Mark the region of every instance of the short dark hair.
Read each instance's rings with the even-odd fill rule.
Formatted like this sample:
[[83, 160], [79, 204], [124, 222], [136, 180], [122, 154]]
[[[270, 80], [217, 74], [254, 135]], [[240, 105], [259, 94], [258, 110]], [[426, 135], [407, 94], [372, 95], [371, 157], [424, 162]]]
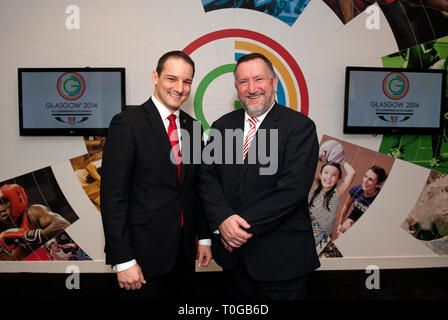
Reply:
[[388, 175], [387, 175], [385, 171], [382, 167], [376, 166], [375, 165], [371, 167], [371, 169], [377, 176], [377, 183], [379, 184], [385, 181], [386, 180]]
[[163, 70], [164, 65], [167, 60], [172, 57], [177, 58], [183, 59], [186, 62], [192, 66], [193, 70], [193, 77], [195, 73], [195, 66], [194, 62], [189, 55], [188, 55], [182, 51], [170, 51], [161, 56], [158, 62], [156, 69], [157, 74], [160, 76], [160, 75]]
[[276, 76], [273, 66], [270, 60], [266, 58], [263, 54], [259, 53], [251, 53], [240, 57], [237, 61], [237, 63], [234, 70], [234, 76], [236, 76], [236, 72], [238, 67], [241, 63], [256, 59], [260, 59], [264, 61], [265, 62], [273, 77]]

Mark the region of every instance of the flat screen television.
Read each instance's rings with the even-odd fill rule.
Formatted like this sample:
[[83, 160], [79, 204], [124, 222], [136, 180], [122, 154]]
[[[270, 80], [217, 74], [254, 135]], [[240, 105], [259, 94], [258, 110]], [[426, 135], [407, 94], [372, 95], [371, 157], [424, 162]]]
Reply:
[[125, 68], [18, 68], [19, 121], [20, 136], [99, 136], [106, 135], [111, 120], [114, 115], [124, 110], [125, 102]]
[[446, 74], [445, 70], [384, 68], [364, 67], [350, 67], [346, 68], [345, 96], [344, 109], [344, 125], [343, 132], [351, 134], [436, 134], [441, 132], [443, 112], [445, 100], [445, 90]]

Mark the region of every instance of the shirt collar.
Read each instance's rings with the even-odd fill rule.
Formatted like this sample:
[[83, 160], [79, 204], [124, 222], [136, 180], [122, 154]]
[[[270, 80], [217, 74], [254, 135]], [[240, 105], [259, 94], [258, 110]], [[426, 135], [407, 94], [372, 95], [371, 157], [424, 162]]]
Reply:
[[[157, 109], [162, 119], [163, 120], [165, 121], [171, 113], [169, 109], [162, 104], [153, 94], [151, 98]], [[177, 118], [175, 119], [179, 119], [180, 112], [179, 108], [174, 114], [175, 114]]]
[[[275, 104], [275, 102], [276, 104], [275, 99], [273, 103], [270, 107], [265, 113], [260, 116], [257, 117], [257, 123], [261, 124], [264, 119], [270, 111]], [[245, 123], [252, 117], [248, 115], [246, 111], [245, 113]]]

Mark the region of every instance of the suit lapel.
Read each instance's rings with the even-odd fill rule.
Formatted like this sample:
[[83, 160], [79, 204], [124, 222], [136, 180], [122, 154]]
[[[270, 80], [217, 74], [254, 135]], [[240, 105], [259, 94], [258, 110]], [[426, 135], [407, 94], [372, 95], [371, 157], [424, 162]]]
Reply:
[[[271, 129], [278, 128], [278, 122], [280, 119], [280, 112], [279, 112], [282, 107], [276, 103], [274, 105], [265, 118], [261, 124], [259, 128], [259, 129], [263, 129], [267, 130]], [[258, 135], [258, 129], [255, 138], [256, 139]]]
[[171, 148], [171, 144], [169, 138], [162, 120], [158, 111], [151, 99], [149, 99], [143, 106], [147, 113], [147, 118], [150, 124], [150, 128], [151, 128], [162, 150], [163, 157], [166, 157], [166, 161], [169, 161], [170, 170], [176, 179], [177, 182], [179, 182], [178, 176], [177, 167], [170, 159]]
[[[244, 133], [244, 128], [245, 122], [244, 124], [245, 114], [244, 110], [243, 108], [241, 113], [235, 114], [234, 121], [234, 126], [230, 129], [239, 129], [243, 131]], [[238, 186], [241, 181], [241, 179], [245, 174], [247, 171], [247, 166], [245, 165], [235, 165], [236, 169], [235, 182], [236, 182], [235, 186]], [[233, 150], [235, 156], [234, 163], [238, 163], [241, 159], [236, 159], [237, 154], [238, 154], [237, 150]], [[243, 137], [243, 141], [241, 141], [241, 148], [243, 148], [244, 142], [244, 134]]]
[[[190, 135], [189, 139], [184, 139], [185, 142], [188, 141], [190, 142], [189, 146], [182, 142], [182, 158], [184, 153], [189, 155], [190, 159], [186, 159], [189, 161], [192, 161], [193, 153], [193, 149], [192, 147], [195, 142], [194, 140], [193, 142], [193, 125], [192, 121], [188, 119], [185, 115], [185, 114], [181, 109], [179, 117], [180, 123], [180, 128], [185, 130], [188, 131], [189, 135]], [[183, 182], [184, 182], [187, 171], [189, 168], [189, 166], [185, 165], [182, 160], [181, 174], [181, 178], [180, 180], [181, 186]], [[185, 148], [189, 148], [188, 153]]]

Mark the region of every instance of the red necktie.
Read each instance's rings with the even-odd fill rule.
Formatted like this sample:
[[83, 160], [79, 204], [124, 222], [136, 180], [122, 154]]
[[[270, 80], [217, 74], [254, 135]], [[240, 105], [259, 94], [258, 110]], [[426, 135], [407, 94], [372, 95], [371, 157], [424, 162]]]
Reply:
[[177, 128], [175, 120], [177, 115], [171, 114], [168, 118], [169, 121], [168, 134], [172, 148], [176, 161], [178, 169], [178, 176], [180, 181], [181, 175], [181, 152], [179, 146], [179, 142], [178, 137]]
[[258, 119], [255, 117], [251, 117], [253, 118], [248, 119], [250, 126], [250, 128], [244, 142], [243, 151], [243, 159], [245, 159], [251, 143], [255, 135], [256, 131], [256, 124]]
[[[181, 176], [181, 153], [180, 149], [176, 122], [175, 123], [176, 116], [175, 114], [171, 114], [168, 118], [169, 122], [168, 131], [168, 136], [170, 140], [170, 141], [177, 165], [178, 171], [178, 178], [180, 182]], [[181, 213], [181, 228], [183, 225], [183, 213]]]

